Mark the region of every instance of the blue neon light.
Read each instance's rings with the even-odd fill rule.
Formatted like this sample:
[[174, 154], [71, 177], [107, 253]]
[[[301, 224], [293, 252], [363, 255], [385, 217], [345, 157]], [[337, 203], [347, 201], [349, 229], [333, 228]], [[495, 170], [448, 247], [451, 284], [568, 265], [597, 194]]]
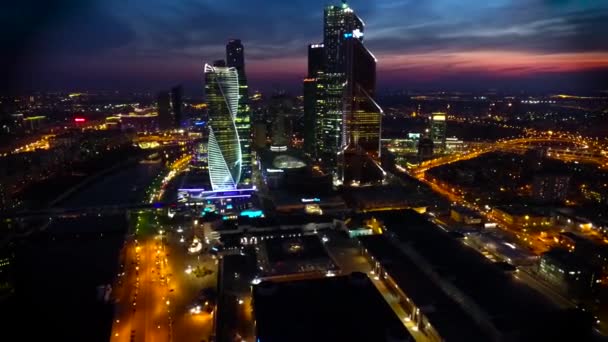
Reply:
[[353, 34], [351, 33], [344, 33], [344, 38], [352, 38], [353, 36]]
[[198, 126], [203, 126], [207, 123], [204, 121], [197, 121], [193, 123], [195, 124], [193, 125]]
[[263, 211], [261, 210], [245, 210], [240, 213], [240, 216], [245, 216], [250, 218], [263, 217]]
[[228, 204], [226, 207], [226, 209], [233, 209], [233, 205], [232, 204]]

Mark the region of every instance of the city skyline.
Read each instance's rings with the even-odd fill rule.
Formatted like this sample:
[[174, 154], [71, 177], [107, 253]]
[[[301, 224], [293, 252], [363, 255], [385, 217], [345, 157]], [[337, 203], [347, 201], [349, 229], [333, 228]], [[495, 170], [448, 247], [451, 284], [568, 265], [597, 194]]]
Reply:
[[[204, 61], [220, 55], [226, 40], [239, 37], [248, 47], [248, 79], [252, 89], [286, 88], [295, 92], [301, 89], [300, 79], [306, 74], [306, 47], [320, 36], [318, 8], [326, 5], [326, 1], [252, 4], [233, 2], [214, 3], [177, 1], [169, 5], [158, 1], [145, 3], [108, 1], [76, 6], [66, 2], [38, 6], [25, 2], [4, 13], [16, 13], [5, 23], [6, 73], [10, 77], [9, 88], [31, 90], [107, 89], [112, 88], [143, 89], [183, 83], [189, 93], [196, 89]], [[608, 5], [600, 3], [582, 3], [574, 1], [535, 1], [524, 5], [502, 0], [481, 4], [443, 0], [430, 3], [416, 3], [409, 1], [348, 2], [364, 18], [369, 29], [369, 47], [378, 59], [378, 89], [452, 88], [469, 89], [492, 88], [554, 90], [595, 89], [606, 87], [608, 64], [608, 46], [603, 38], [608, 30]]]
[[[491, 0], [483, 4], [452, 0], [305, 1], [115, 0], [58, 0], [50, 4], [23, 0], [0, 23], [11, 25], [0, 64], [12, 72], [13, 78], [1, 77], [0, 99], [0, 319], [10, 340], [26, 341], [195, 342], [288, 342], [603, 341], [608, 338], [608, 87], [607, 40], [608, 6], [567, 0]], [[23, 88], [34, 83], [41, 91]]]

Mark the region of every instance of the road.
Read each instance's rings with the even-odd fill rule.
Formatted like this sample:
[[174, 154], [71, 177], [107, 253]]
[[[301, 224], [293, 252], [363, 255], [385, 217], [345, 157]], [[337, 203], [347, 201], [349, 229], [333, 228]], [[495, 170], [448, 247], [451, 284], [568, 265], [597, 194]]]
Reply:
[[[589, 145], [593, 145], [591, 141], [588, 141], [580, 137], [567, 137], [550, 134], [546, 136], [535, 136], [499, 141], [483, 148], [475, 148], [468, 152], [451, 154], [423, 162], [417, 167], [410, 170], [413, 174], [419, 175], [432, 168], [456, 162], [475, 158], [483, 154], [495, 151], [519, 149], [525, 145], [546, 142], [555, 142], [568, 143], [581, 148], [585, 152], [589, 152]], [[565, 154], [554, 153], [550, 155], [551, 158], [571, 162], [577, 161], [598, 164], [600, 168], [608, 168], [608, 158], [603, 153], [602, 147], [594, 147], [591, 154], [578, 156]]]
[[513, 273], [513, 277], [523, 282], [528, 286], [532, 288], [541, 293], [552, 300], [556, 304], [563, 308], [575, 308], [576, 304], [574, 303], [554, 289], [537, 278], [528, 268], [519, 266], [517, 272]]
[[[182, 234], [176, 232], [175, 227], [159, 224], [159, 217], [147, 211], [137, 215], [136, 234], [124, 247], [124, 275], [118, 277], [119, 283], [116, 287], [116, 312], [112, 329], [111, 341], [180, 341], [191, 342], [209, 341], [213, 331], [213, 313], [202, 312], [194, 315], [190, 313], [190, 308], [202, 288], [216, 288], [217, 262], [209, 256], [187, 255], [185, 243], [180, 242]], [[202, 276], [185, 272], [187, 265], [209, 269], [212, 273]]]
[[135, 240], [128, 242], [125, 248], [124, 276], [120, 277], [122, 282], [117, 289], [117, 309], [111, 335], [113, 341], [171, 341], [170, 314], [170, 307], [167, 303], [171, 298], [167, 282], [162, 280], [171, 272], [166, 261], [165, 249], [159, 240], [151, 236], [144, 236], [139, 243]]

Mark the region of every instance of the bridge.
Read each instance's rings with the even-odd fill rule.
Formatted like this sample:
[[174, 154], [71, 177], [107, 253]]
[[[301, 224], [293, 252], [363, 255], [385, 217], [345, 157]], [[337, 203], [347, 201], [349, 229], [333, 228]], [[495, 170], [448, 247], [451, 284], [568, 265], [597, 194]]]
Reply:
[[589, 163], [596, 163], [602, 168], [608, 169], [608, 156], [606, 151], [596, 147], [590, 148], [590, 143], [581, 137], [554, 136], [551, 134], [547, 136], [527, 137], [517, 138], [506, 140], [501, 140], [484, 147], [476, 147], [467, 152], [456, 153], [425, 161], [419, 165], [408, 170], [417, 176], [432, 168], [456, 162], [475, 158], [483, 154], [498, 151], [523, 152], [528, 149], [529, 145], [545, 143], [556, 143], [567, 144], [572, 146], [567, 148], [562, 147], [556, 148], [549, 148], [546, 155], [551, 158], [567, 161], [579, 161]]
[[167, 132], [163, 133], [143, 135], [139, 135], [133, 138], [133, 143], [143, 149], [156, 149], [166, 147], [178, 146], [182, 146], [201, 138], [202, 137], [198, 136], [193, 137], [179, 133], [170, 133]]
[[55, 217], [81, 215], [85, 214], [89, 215], [102, 214], [100, 215], [115, 214], [119, 214], [129, 210], [137, 210], [160, 209], [168, 207], [171, 204], [159, 203], [130, 203], [114, 205], [102, 205], [79, 207], [63, 208], [59, 207], [55, 207], [36, 210], [16, 211], [9, 211], [0, 213], [0, 218], [13, 218], [11, 219], [22, 218], [49, 217]]

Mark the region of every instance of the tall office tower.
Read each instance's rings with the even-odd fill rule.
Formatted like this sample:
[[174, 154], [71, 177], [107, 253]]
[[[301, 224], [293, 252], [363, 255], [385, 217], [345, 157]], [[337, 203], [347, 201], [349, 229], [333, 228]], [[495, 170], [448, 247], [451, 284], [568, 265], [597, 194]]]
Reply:
[[183, 117], [182, 116], [183, 103], [182, 100], [183, 89], [181, 85], [179, 85], [172, 88], [170, 93], [171, 101], [171, 106], [174, 124], [174, 127], [178, 128], [181, 127]]
[[237, 68], [226, 67], [224, 61], [217, 61], [212, 65], [206, 64], [204, 68], [205, 76], [205, 89], [208, 105], [209, 115], [208, 159], [210, 180], [213, 190], [228, 190], [235, 189], [239, 183], [241, 177], [242, 155], [239, 134], [236, 125], [236, 119], [238, 108], [239, 89]]
[[374, 159], [380, 159], [380, 143], [382, 110], [374, 99], [376, 84], [376, 59], [363, 44], [363, 32], [361, 30], [346, 34], [345, 46], [346, 52], [346, 87], [344, 97], [344, 114], [343, 145], [362, 150]]
[[441, 112], [435, 112], [437, 113], [432, 113], [431, 117], [431, 121], [430, 136], [434, 143], [437, 148], [443, 153], [446, 149], [446, 131], [447, 117], [445, 113]]
[[227, 66], [236, 68], [238, 74], [239, 92], [238, 107], [235, 121], [240, 140], [242, 156], [242, 170], [241, 183], [248, 184], [251, 182], [251, 145], [252, 141], [251, 136], [251, 112], [249, 104], [248, 89], [247, 80], [245, 71], [244, 54], [244, 49], [240, 39], [231, 39], [226, 46], [226, 50]]
[[304, 151], [309, 155], [316, 159], [317, 131], [317, 107], [319, 78], [323, 74], [324, 54], [323, 44], [309, 44], [308, 49], [308, 74], [303, 83], [304, 105]]
[[308, 49], [308, 73], [307, 77], [311, 78], [315, 78], [319, 72], [323, 72], [324, 58], [324, 44], [309, 44]]
[[318, 124], [316, 128], [317, 144], [317, 156], [327, 168], [335, 170], [337, 166], [337, 156], [342, 147], [343, 105], [344, 86], [346, 79], [345, 70], [344, 35], [352, 31], [352, 26], [354, 14], [344, 2], [341, 6], [327, 6], [324, 11], [324, 22], [323, 53], [324, 57], [323, 66], [323, 73], [319, 73], [318, 79], [317, 114], [317, 120]]
[[362, 40], [362, 36], [364, 28], [364, 24], [344, 1], [341, 6], [329, 6], [325, 8], [324, 15], [324, 54], [325, 58], [324, 65], [324, 69], [325, 73], [345, 73], [346, 69], [346, 52], [345, 43], [346, 39], [355, 37]]
[[316, 131], [317, 137], [317, 152], [326, 166], [333, 168], [337, 165], [339, 152], [350, 146], [360, 148], [376, 159], [380, 154], [380, 126], [381, 110], [373, 99], [375, 91], [375, 70], [376, 60], [363, 45], [364, 23], [344, 1], [340, 6], [329, 6], [324, 9], [324, 54], [323, 73], [318, 76], [317, 115], [319, 124]]
[[172, 121], [170, 107], [170, 101], [171, 101], [169, 93], [165, 92], [159, 92], [157, 99], [157, 108], [158, 114], [159, 128], [163, 130], [172, 128]]
[[304, 151], [314, 159], [316, 158], [315, 147], [317, 143], [316, 127], [317, 117], [316, 107], [317, 97], [317, 78], [304, 78], [303, 85], [303, 99], [304, 115], [303, 119], [304, 123]]

